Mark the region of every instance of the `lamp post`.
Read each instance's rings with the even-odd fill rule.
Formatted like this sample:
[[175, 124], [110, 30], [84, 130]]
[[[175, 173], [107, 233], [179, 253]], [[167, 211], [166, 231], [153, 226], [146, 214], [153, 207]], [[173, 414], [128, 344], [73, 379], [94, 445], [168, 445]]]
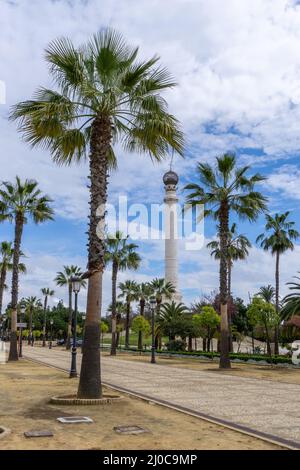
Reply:
[[73, 293], [74, 291], [75, 297], [74, 315], [73, 318], [73, 338], [71, 364], [71, 368], [69, 377], [72, 378], [77, 377], [76, 357], [77, 355], [77, 321], [78, 299], [78, 294], [80, 290], [80, 284], [81, 278], [77, 277], [73, 277], [71, 278], [72, 288]]
[[50, 336], [49, 349], [52, 349], [52, 343], [53, 335], [52, 337], [53, 327], [53, 319], [50, 319]]
[[156, 300], [153, 298], [150, 299], [151, 319], [151, 329], [152, 337], [151, 356], [151, 363], [154, 364], [156, 363], [155, 352], [155, 312]]
[[3, 341], [6, 341], [7, 337], [7, 317], [4, 313], [2, 316], [3, 324]]
[[[22, 357], [22, 344], [23, 340], [22, 335], [23, 330], [22, 325], [19, 330], [19, 357]], [[22, 323], [24, 319], [24, 315], [26, 308], [27, 307], [23, 304], [21, 304], [20, 307], [20, 322]]]

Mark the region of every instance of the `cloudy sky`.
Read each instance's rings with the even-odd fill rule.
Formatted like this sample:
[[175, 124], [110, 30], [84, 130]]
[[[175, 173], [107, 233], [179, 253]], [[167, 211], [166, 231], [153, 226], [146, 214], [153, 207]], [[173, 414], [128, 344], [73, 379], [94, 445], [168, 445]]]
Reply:
[[[196, 161], [213, 161], [215, 156], [229, 150], [237, 152], [239, 164], [248, 164], [269, 178], [260, 188], [269, 198], [269, 208], [272, 213], [290, 210], [299, 230], [300, 168], [298, 164], [300, 140], [300, 6], [296, 0], [107, 0], [0, 0], [0, 78], [6, 85], [6, 103], [0, 106], [0, 156], [1, 180], [11, 180], [17, 175], [38, 179], [41, 188], [55, 200], [56, 221], [35, 227], [31, 224], [25, 227], [23, 249], [27, 256], [28, 275], [21, 277], [20, 295], [38, 295], [41, 287], [54, 286], [53, 279], [64, 263], [86, 266], [87, 168], [85, 164], [68, 168], [55, 167], [46, 151], [28, 148], [16, 131], [16, 125], [7, 121], [9, 107], [18, 101], [30, 98], [38, 85], [50, 85], [47, 68], [43, 56], [46, 45], [55, 38], [68, 35], [77, 46], [87, 40], [91, 34], [108, 25], [121, 31], [131, 44], [140, 46], [141, 57], [149, 57], [157, 53], [178, 82], [178, 87], [167, 95], [170, 109], [182, 122], [187, 140], [185, 160], [175, 160], [174, 167], [180, 177], [179, 193], [185, 183], [194, 179]], [[146, 157], [125, 154], [118, 148], [119, 170], [110, 177], [109, 201], [115, 201], [119, 195], [127, 195], [131, 202], [160, 202], [163, 197], [162, 177], [169, 163], [153, 166]], [[255, 224], [239, 223], [239, 231], [248, 235], [254, 246], [247, 261], [236, 263], [233, 274], [233, 292], [245, 300], [263, 284], [274, 283], [274, 259], [255, 245], [255, 238], [263, 229], [264, 221], [261, 217]], [[180, 281], [184, 300], [189, 303], [218, 286], [218, 267], [205, 248], [198, 251], [186, 251], [184, 243], [180, 243]], [[121, 273], [120, 279], [148, 280], [163, 275], [163, 244], [159, 240], [139, 244], [143, 262], [138, 273]], [[286, 293], [285, 283], [300, 270], [300, 240], [294, 252], [282, 257], [282, 294]], [[8, 224], [1, 224], [0, 239], [13, 239], [13, 228]], [[110, 272], [108, 268], [104, 283], [104, 305], [110, 300]], [[213, 222], [205, 221], [205, 234], [207, 241], [216, 234]], [[66, 299], [65, 290], [56, 288], [55, 300]], [[86, 295], [82, 292], [80, 304], [83, 308]]]

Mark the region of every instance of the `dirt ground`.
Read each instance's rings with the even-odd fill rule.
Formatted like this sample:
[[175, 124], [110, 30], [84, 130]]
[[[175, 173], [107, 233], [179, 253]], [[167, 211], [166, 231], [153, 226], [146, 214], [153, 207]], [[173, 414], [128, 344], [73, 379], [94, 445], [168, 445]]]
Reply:
[[[157, 362], [160, 364], [167, 365], [171, 367], [180, 367], [188, 369], [207, 371], [214, 372], [219, 374], [234, 375], [245, 377], [268, 380], [285, 383], [300, 384], [300, 368], [291, 368], [276, 366], [268, 366], [264, 365], [232, 363], [232, 368], [228, 370], [220, 370], [218, 366], [218, 360], [211, 361], [207, 361], [195, 358], [183, 358], [165, 357], [157, 356]], [[119, 352], [116, 357], [120, 359], [135, 361], [150, 362], [150, 355], [142, 355]], [[106, 351], [103, 355], [108, 355]]]
[[[109, 405], [95, 406], [61, 406], [49, 404], [49, 398], [54, 395], [73, 393], [77, 390], [77, 379], [69, 379], [66, 373], [24, 360], [18, 362], [0, 365], [0, 425], [10, 429], [11, 433], [0, 439], [0, 449], [20, 450], [25, 449], [126, 449], [204, 449], [275, 450], [279, 447], [202, 420], [156, 405], [152, 405], [141, 400], [124, 396], [122, 400]], [[137, 435], [120, 435], [112, 429], [119, 425], [138, 425], [147, 429], [148, 433]], [[82, 415], [91, 417], [94, 422], [89, 424], [62, 424], [57, 421], [56, 417]], [[26, 438], [23, 433], [30, 430], [51, 430], [55, 437]]]

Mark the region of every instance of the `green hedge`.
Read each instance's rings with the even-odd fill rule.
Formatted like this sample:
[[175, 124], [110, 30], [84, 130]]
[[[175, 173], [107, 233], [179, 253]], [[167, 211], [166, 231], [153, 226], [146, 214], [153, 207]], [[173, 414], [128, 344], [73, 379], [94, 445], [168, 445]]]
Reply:
[[[230, 353], [230, 359], [238, 359], [247, 362], [248, 360], [263, 361], [274, 364], [292, 364], [291, 358], [284, 356], [277, 356], [273, 355], [272, 357], [266, 355], [258, 354], [234, 353]], [[198, 356], [206, 357], [210, 359], [215, 358], [219, 358], [220, 354], [216, 352], [210, 353], [212, 352], [193, 351], [195, 352], [181, 351], [177, 351], [157, 350], [156, 352], [157, 354], [187, 356], [200, 357]], [[129, 348], [128, 351], [132, 351], [136, 352], [139, 350], [136, 348]], [[151, 352], [143, 350], [142, 352]]]

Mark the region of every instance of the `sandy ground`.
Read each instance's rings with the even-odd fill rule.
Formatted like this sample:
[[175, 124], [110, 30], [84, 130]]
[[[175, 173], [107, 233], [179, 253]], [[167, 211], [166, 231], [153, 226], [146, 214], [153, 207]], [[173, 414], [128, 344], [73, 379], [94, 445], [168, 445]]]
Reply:
[[[163, 357], [157, 356], [157, 363], [170, 366], [171, 367], [181, 367], [187, 369], [206, 371], [214, 372], [218, 374], [234, 375], [237, 376], [269, 380], [283, 383], [300, 384], [300, 368], [289, 368], [277, 366], [270, 366], [251, 364], [240, 364], [232, 362], [232, 368], [228, 370], [220, 370], [218, 366], [218, 360], [211, 361], [205, 361], [195, 358], [185, 358]], [[146, 363], [150, 361], [150, 355], [142, 355], [119, 352], [116, 358], [126, 360], [146, 362]], [[103, 352], [102, 355], [110, 355], [106, 352]]]
[[[279, 447], [239, 433], [163, 407], [149, 404], [144, 401], [124, 396], [122, 400], [111, 405], [82, 407], [49, 405], [50, 396], [75, 392], [77, 385], [77, 379], [69, 379], [65, 373], [21, 359], [18, 363], [0, 364], [0, 425], [10, 429], [11, 433], [0, 440], [0, 449], [143, 449], [216, 449], [275, 450]], [[95, 421], [90, 424], [73, 424], [63, 425], [56, 421], [57, 416], [87, 415]], [[147, 429], [149, 433], [138, 435], [120, 435], [113, 430], [114, 426], [135, 424]], [[25, 438], [23, 432], [31, 430], [51, 430], [55, 437]]]

